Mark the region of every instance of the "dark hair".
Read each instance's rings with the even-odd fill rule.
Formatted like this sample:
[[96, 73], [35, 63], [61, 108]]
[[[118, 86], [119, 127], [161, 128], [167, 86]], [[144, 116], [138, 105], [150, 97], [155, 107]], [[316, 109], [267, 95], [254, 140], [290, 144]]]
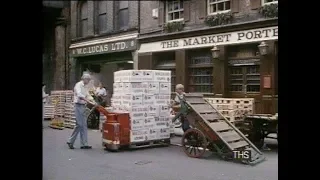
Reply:
[[47, 84], [43, 83], [42, 82], [42, 86], [45, 86]]

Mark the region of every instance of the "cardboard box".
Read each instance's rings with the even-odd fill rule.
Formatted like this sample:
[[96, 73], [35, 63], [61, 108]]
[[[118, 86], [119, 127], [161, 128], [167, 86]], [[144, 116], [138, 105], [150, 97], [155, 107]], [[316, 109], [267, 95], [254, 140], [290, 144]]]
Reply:
[[171, 94], [171, 83], [164, 83], [160, 82], [159, 85], [159, 94]]
[[119, 82], [115, 82], [114, 84], [113, 82], [113, 92], [116, 93], [120, 93], [121, 94], [123, 90], [123, 83]]
[[160, 86], [159, 82], [148, 82], [148, 88], [147, 93], [152, 94], [159, 94], [159, 84]]
[[147, 129], [154, 128], [155, 126], [155, 117], [145, 117], [144, 122], [144, 127]]
[[158, 117], [159, 115], [159, 106], [153, 105], [149, 105], [148, 108], [148, 116], [154, 117]]
[[151, 94], [144, 94], [143, 97], [143, 105], [154, 105], [155, 103], [155, 95]]
[[139, 70], [142, 71], [143, 74], [142, 81], [143, 82], [153, 81], [154, 79], [154, 70]]
[[159, 108], [159, 114], [161, 114], [161, 116], [166, 116], [164, 117], [168, 116], [169, 118], [170, 114], [170, 109], [169, 105], [160, 105]]
[[149, 131], [144, 129], [145, 130], [131, 130], [130, 133], [130, 142], [142, 142], [148, 140], [148, 137]]
[[171, 81], [171, 71], [165, 71], [155, 70], [154, 73], [154, 81], [159, 82], [165, 82], [170, 83]]
[[157, 139], [166, 139], [170, 138], [170, 128], [169, 127], [167, 128], [162, 128], [156, 129], [157, 133]]
[[158, 116], [160, 117], [155, 117], [155, 122], [172, 122], [172, 118], [171, 120], [170, 116]]
[[150, 128], [148, 132], [149, 132], [148, 135], [149, 140], [156, 140], [157, 138], [157, 131], [155, 129], [151, 128]]
[[122, 103], [122, 95], [120, 94], [113, 94], [112, 99], [111, 97], [111, 102], [112, 106], [115, 106], [123, 104]]
[[170, 104], [171, 96], [172, 95], [167, 94], [169, 95], [156, 94], [158, 95], [154, 95], [155, 103], [157, 105], [168, 105]]
[[126, 94], [142, 94], [147, 93], [148, 87], [148, 83], [135, 82], [131, 82], [129, 83], [123, 83], [123, 93]]
[[122, 95], [122, 104], [126, 106], [141, 106], [142, 104], [142, 98], [143, 98], [142, 94], [128, 94], [126, 95]]
[[140, 119], [134, 118], [132, 118], [131, 121], [131, 130], [143, 130], [145, 129], [144, 125], [145, 119], [141, 118]]
[[155, 125], [156, 128], [170, 128], [170, 126], [169, 122], [156, 122]]

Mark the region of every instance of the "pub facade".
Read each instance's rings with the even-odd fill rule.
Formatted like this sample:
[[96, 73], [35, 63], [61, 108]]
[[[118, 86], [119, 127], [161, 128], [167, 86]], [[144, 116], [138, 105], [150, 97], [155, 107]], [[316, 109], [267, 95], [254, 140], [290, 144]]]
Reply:
[[[138, 58], [138, 69], [166, 69], [172, 71], [172, 86], [179, 83], [184, 84], [186, 92], [199, 92], [208, 97], [241, 98], [255, 98], [255, 113], [269, 113], [273, 114], [277, 112], [278, 96], [278, 36], [277, 1], [267, 0], [225, 0], [221, 1], [211, 0], [189, 0], [187, 1], [142, 1], [141, 8], [145, 11], [153, 12], [152, 15], [143, 15], [140, 27]], [[145, 9], [150, 6], [150, 10]]]

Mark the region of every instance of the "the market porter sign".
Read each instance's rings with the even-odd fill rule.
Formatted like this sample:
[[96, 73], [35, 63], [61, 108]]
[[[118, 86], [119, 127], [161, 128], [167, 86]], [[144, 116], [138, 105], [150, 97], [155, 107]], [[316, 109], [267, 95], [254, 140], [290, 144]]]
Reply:
[[83, 56], [93, 55], [102, 54], [115, 52], [126, 51], [134, 50], [137, 48], [136, 43], [136, 39], [129, 39], [131, 40], [119, 41], [113, 42], [103, 43], [87, 46], [76, 48], [72, 48], [70, 53], [72, 57]]
[[266, 40], [271, 40], [278, 39], [278, 26], [272, 27], [256, 29], [226, 33], [217, 34], [202, 36], [193, 37], [181, 39], [167, 40], [168, 41], [157, 42], [142, 44], [138, 53], [147, 52], [163, 51], [170, 50], [182, 49], [195, 48], [208, 47], [216, 45], [220, 45], [235, 44], [243, 43], [256, 42]]

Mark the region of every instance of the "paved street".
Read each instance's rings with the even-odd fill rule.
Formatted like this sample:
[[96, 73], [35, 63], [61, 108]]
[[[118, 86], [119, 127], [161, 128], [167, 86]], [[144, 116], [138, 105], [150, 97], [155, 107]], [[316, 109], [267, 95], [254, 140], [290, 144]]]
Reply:
[[[80, 143], [78, 138], [75, 145], [77, 149], [72, 150], [68, 149], [66, 143], [67, 139], [71, 133], [72, 129], [56, 130], [46, 127], [43, 130], [43, 180], [198, 180], [278, 180], [278, 156], [274, 140], [268, 141], [273, 149], [272, 151], [265, 152], [267, 160], [255, 166], [251, 166], [224, 161], [219, 159], [215, 156], [211, 156], [201, 159], [195, 159], [187, 157], [179, 146], [161, 147], [126, 151], [114, 153], [103, 150], [101, 146], [101, 133], [94, 131], [89, 131], [88, 137], [89, 144], [93, 146], [93, 150], [85, 150], [79, 149]], [[180, 137], [174, 137], [172, 143], [180, 143]]]

